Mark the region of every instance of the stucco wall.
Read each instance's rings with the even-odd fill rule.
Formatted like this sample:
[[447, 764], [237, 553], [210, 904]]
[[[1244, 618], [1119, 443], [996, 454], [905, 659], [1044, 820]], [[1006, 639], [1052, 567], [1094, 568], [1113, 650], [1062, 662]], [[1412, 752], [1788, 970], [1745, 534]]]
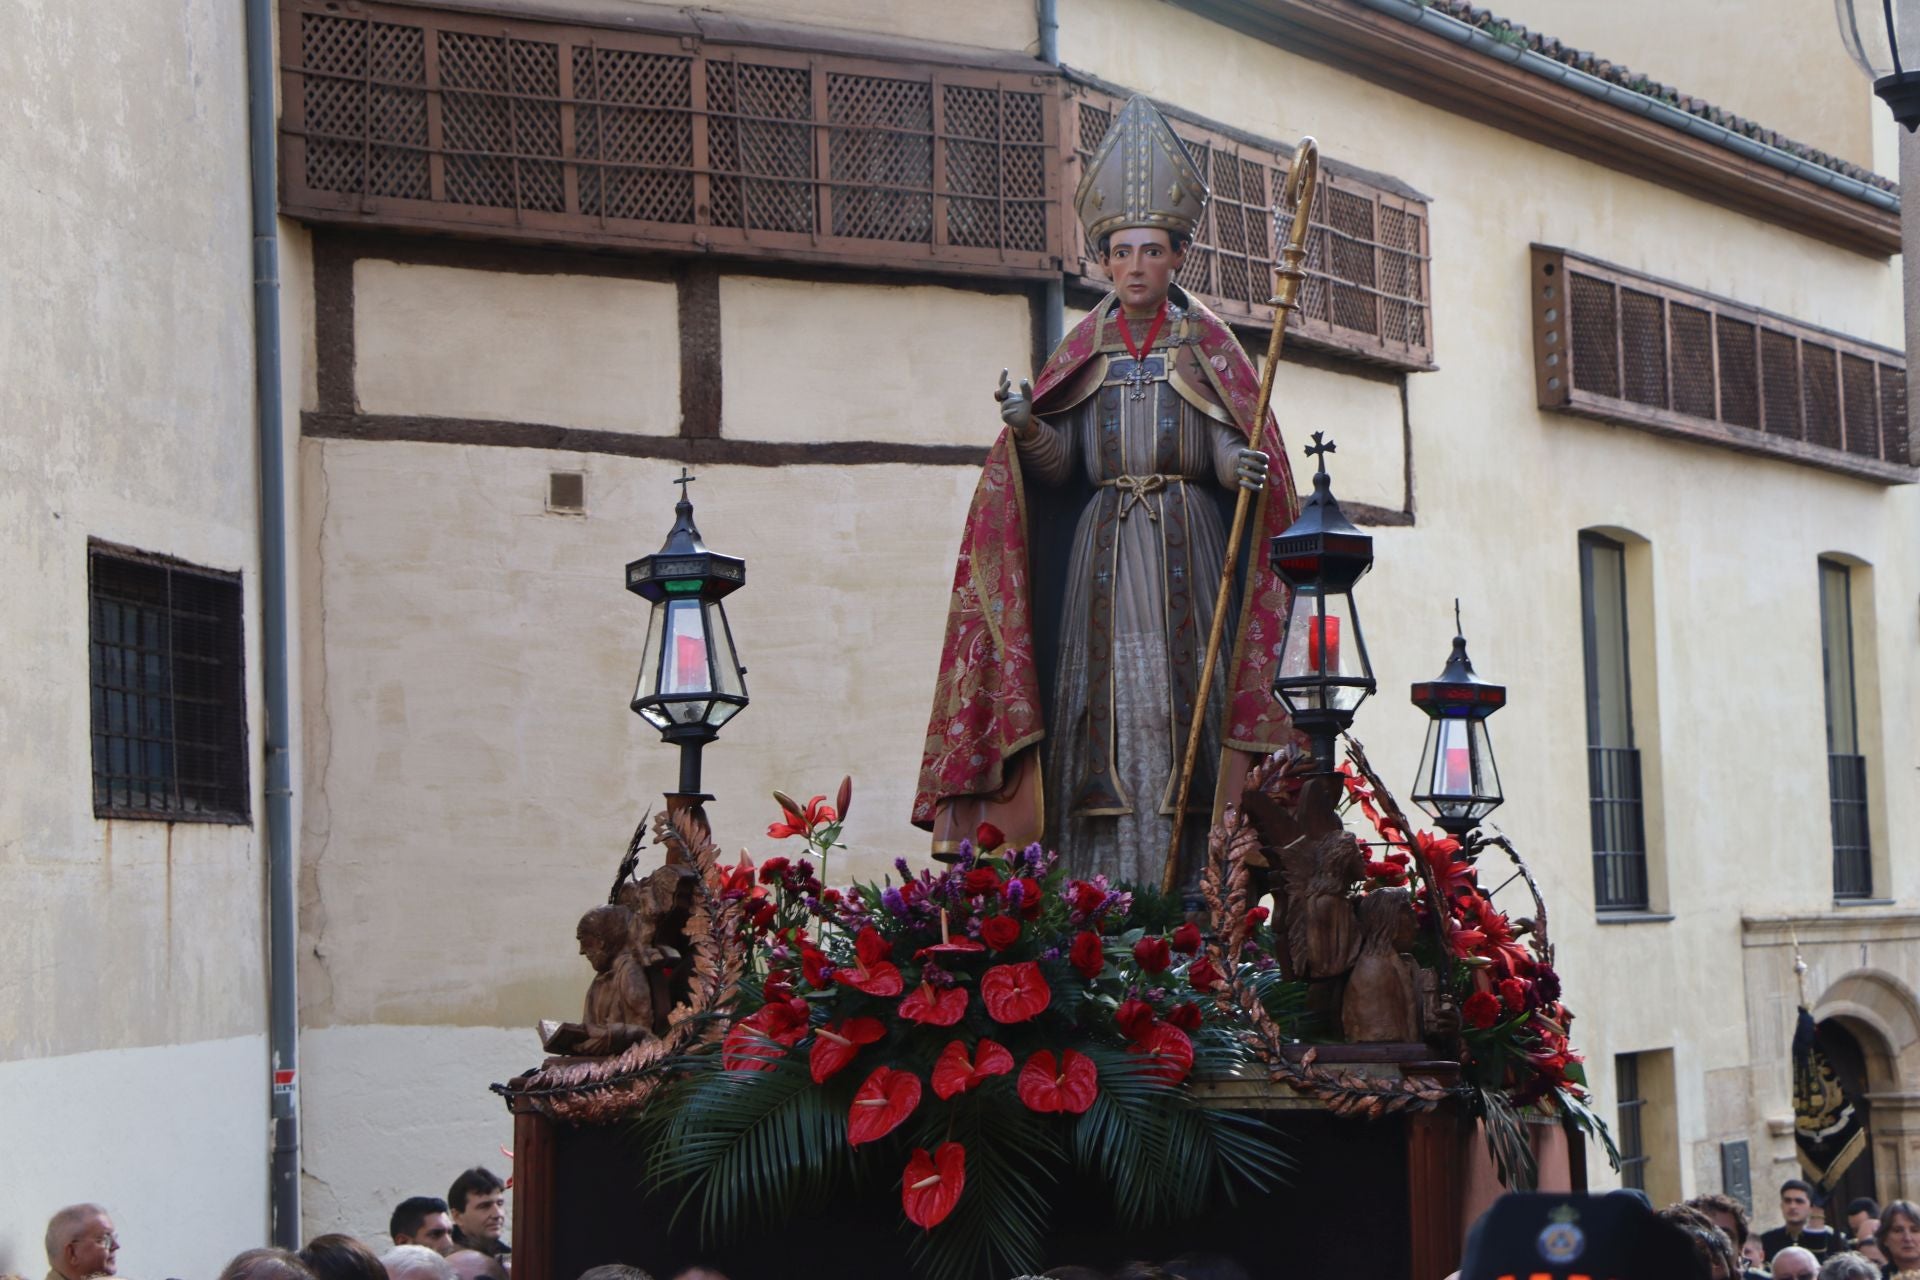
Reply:
[[139, 1275], [204, 1275], [265, 1232], [265, 1077], [261, 854], [254, 827], [95, 820], [90, 778], [87, 538], [94, 536], [244, 575], [249, 706], [257, 704], [257, 597], [245, 103], [239, 6], [183, 0], [138, 6], [12, 5], [0, 17], [0, 102], [15, 125], [0, 136], [0, 280], [0, 574], [10, 586], [0, 621], [0, 726], [6, 781], [0, 788], [0, 900], [8, 905], [0, 952], [0, 1270], [38, 1271], [46, 1215], [75, 1198], [108, 1200], [127, 1242], [125, 1268]]

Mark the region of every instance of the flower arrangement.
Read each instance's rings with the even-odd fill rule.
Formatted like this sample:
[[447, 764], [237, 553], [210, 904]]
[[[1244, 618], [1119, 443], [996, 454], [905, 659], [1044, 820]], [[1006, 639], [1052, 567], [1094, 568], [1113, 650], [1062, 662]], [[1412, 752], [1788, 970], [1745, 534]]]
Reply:
[[1274, 971], [1264, 909], [1245, 910], [1232, 931], [1233, 955], [1191, 923], [1150, 919], [1166, 913], [1101, 877], [1071, 880], [1041, 847], [1009, 848], [998, 831], [984, 825], [951, 866], [915, 872], [901, 859], [889, 884], [827, 888], [815, 867], [835, 847], [848, 795], [838, 805], [785, 798], [769, 836], [803, 842], [809, 855], [713, 865], [707, 894], [725, 945], [746, 956], [717, 1052], [671, 1057], [639, 1120], [655, 1178], [682, 1191], [681, 1205], [711, 1234], [726, 1234], [767, 1209], [791, 1211], [832, 1187], [898, 1181], [901, 1215], [920, 1232], [911, 1247], [916, 1266], [932, 1280], [1035, 1268], [1046, 1226], [1046, 1182], [1077, 1172], [1110, 1186], [1116, 1214], [1127, 1220], [1177, 1219], [1275, 1184], [1289, 1165], [1274, 1130], [1253, 1116], [1199, 1105], [1190, 1086], [1194, 1075], [1225, 1076], [1253, 1060], [1245, 1010], [1220, 996], [1237, 984], [1273, 1025], [1293, 1025], [1301, 991]]

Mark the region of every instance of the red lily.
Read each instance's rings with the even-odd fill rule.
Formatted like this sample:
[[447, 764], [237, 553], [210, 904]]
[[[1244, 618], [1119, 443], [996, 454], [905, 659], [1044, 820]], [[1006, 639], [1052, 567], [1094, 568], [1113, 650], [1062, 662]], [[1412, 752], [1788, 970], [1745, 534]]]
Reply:
[[1038, 1051], [1029, 1057], [1022, 1069], [1017, 1084], [1017, 1095], [1029, 1109], [1038, 1113], [1082, 1114], [1091, 1107], [1098, 1093], [1096, 1068], [1090, 1059], [1074, 1050], [1063, 1050], [1057, 1064], [1054, 1054], [1047, 1050]]
[[961, 1143], [949, 1141], [940, 1145], [931, 1155], [924, 1149], [915, 1149], [903, 1173], [902, 1194], [903, 1211], [908, 1219], [924, 1229], [930, 1229], [940, 1223], [951, 1213], [965, 1186], [965, 1151]]
[[892, 953], [891, 944], [871, 925], [862, 928], [856, 939], [856, 965], [852, 968], [839, 968], [834, 975], [835, 981], [870, 995], [881, 996], [898, 996], [904, 988], [904, 981], [897, 965], [889, 958]]
[[771, 1071], [787, 1049], [807, 1034], [808, 1012], [805, 1000], [793, 999], [768, 1003], [754, 1013], [736, 1021], [726, 1034], [722, 1048], [723, 1069]]
[[807, 836], [820, 827], [832, 824], [839, 817], [833, 806], [827, 804], [825, 795], [816, 795], [808, 801], [803, 812], [776, 794], [776, 798], [780, 801], [785, 821], [772, 823], [768, 829], [769, 837], [779, 839], [787, 838], [795, 835]]
[[730, 868], [716, 862], [714, 873], [718, 879], [717, 888], [722, 897], [732, 897], [752, 893], [755, 888], [755, 869], [743, 851], [737, 865]]
[[964, 1042], [956, 1039], [948, 1044], [936, 1062], [932, 1074], [932, 1088], [937, 1097], [946, 1100], [980, 1085], [989, 1077], [1007, 1074], [1013, 1070], [1014, 1061], [1010, 1051], [991, 1039], [981, 1039], [976, 1046], [974, 1056], [970, 1061]]
[[1432, 881], [1444, 900], [1452, 901], [1456, 896], [1473, 891], [1477, 878], [1476, 868], [1457, 856], [1461, 847], [1457, 839], [1428, 832], [1417, 832], [1415, 836], [1415, 849], [1424, 869], [1424, 874]]
[[987, 970], [981, 981], [981, 994], [990, 1016], [1003, 1024], [1025, 1022], [1046, 1009], [1050, 1003], [1051, 993], [1036, 962], [1028, 961], [1023, 963], [1001, 964]]
[[1133, 1052], [1149, 1054], [1156, 1060], [1151, 1073], [1171, 1084], [1177, 1084], [1190, 1074], [1194, 1059], [1194, 1050], [1190, 1039], [1185, 1032], [1167, 1022], [1152, 1028], [1142, 1041], [1131, 1047]]
[[924, 982], [898, 1004], [899, 1017], [921, 1024], [939, 1026], [952, 1026], [963, 1018], [969, 996], [964, 988], [956, 987], [941, 989]]
[[862, 1046], [876, 1042], [885, 1037], [885, 1025], [878, 1019], [870, 1017], [856, 1017], [818, 1027], [809, 1056], [810, 1073], [815, 1084], [823, 1083], [851, 1063]]
[[848, 1127], [848, 1145], [857, 1146], [883, 1137], [904, 1122], [921, 1101], [922, 1088], [919, 1078], [912, 1073], [883, 1066], [876, 1068], [856, 1092], [849, 1114]]

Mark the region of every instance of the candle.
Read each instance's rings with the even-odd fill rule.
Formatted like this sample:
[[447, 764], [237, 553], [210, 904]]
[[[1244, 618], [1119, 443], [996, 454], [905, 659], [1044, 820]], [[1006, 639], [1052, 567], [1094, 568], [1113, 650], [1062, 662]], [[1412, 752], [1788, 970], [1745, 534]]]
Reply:
[[[1340, 668], [1340, 620], [1337, 616], [1323, 617], [1315, 615], [1308, 617], [1308, 667], [1315, 671], [1338, 672]], [[1321, 660], [1323, 641], [1326, 657], [1324, 667]]]

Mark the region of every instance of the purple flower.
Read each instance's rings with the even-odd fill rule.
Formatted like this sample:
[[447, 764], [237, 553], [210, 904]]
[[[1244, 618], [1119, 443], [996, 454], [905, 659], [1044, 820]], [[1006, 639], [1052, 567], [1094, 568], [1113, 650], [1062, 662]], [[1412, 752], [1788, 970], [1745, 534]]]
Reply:
[[884, 890], [881, 896], [882, 905], [893, 915], [905, 917], [908, 913], [908, 906], [903, 896], [898, 888], [890, 886]]
[[936, 964], [930, 963], [923, 967], [921, 975], [924, 981], [937, 988], [952, 988], [955, 984], [955, 978]]
[[913, 873], [904, 857], [896, 857], [894, 864], [903, 882], [913, 879]]
[[1023, 882], [1017, 878], [1008, 882], [1004, 892], [1005, 900], [1010, 911], [1018, 911], [1025, 896], [1025, 890]]
[[1042, 953], [1042, 958], [1049, 961], [1056, 961], [1060, 959], [1062, 955], [1061, 949], [1057, 946], [1048, 948]]

